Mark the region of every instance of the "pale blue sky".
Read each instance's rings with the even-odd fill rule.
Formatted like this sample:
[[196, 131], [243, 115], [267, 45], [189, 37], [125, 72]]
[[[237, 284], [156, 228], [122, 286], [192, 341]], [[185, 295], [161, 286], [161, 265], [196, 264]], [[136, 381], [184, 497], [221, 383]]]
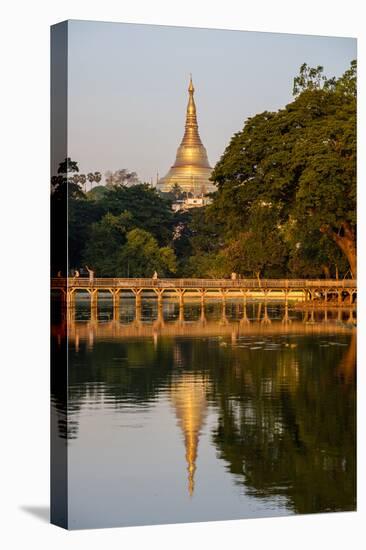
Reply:
[[340, 76], [356, 56], [356, 39], [343, 38], [174, 27], [101, 22], [69, 21], [69, 133], [68, 137], [69, 155], [78, 162], [82, 172], [114, 170], [125, 168], [136, 171], [144, 181], [156, 180], [157, 170], [162, 177], [174, 161], [176, 150], [183, 136], [189, 72], [193, 76], [200, 134], [212, 166], [218, 161], [233, 134], [242, 128], [246, 118], [264, 110], [276, 110], [291, 101], [293, 79], [303, 61], [313, 66], [323, 65], [328, 76]]

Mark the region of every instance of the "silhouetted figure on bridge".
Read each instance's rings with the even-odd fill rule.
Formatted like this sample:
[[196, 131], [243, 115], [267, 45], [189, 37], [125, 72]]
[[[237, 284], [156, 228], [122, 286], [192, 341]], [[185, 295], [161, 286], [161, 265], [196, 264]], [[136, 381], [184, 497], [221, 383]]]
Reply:
[[93, 284], [94, 278], [94, 271], [92, 270], [87, 266], [85, 266], [87, 271], [88, 271], [89, 276], [89, 280], [91, 284]]

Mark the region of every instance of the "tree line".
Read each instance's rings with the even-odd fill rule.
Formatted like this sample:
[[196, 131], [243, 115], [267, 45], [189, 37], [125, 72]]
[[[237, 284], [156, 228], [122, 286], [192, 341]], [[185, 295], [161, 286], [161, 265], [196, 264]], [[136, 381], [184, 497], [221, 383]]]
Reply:
[[[275, 112], [266, 111], [248, 119], [242, 130], [234, 135], [213, 171], [211, 178], [217, 188], [208, 206], [187, 211], [172, 212], [172, 202], [182, 197], [179, 188], [163, 195], [147, 184], [139, 183], [135, 173], [124, 170], [108, 174], [107, 186], [99, 185], [86, 193], [82, 187], [77, 162], [67, 159], [60, 165], [59, 174], [52, 181], [52, 203], [68, 200], [68, 247], [70, 268], [77, 268], [86, 264], [93, 268], [97, 276], [150, 277], [156, 271], [160, 276], [199, 277], [227, 277], [233, 272], [245, 277], [356, 277], [356, 62], [352, 61], [348, 70], [339, 78], [326, 78], [322, 67], [311, 68], [304, 63], [294, 81], [293, 100], [282, 109]], [[101, 182], [98, 172], [87, 176], [88, 181]]]

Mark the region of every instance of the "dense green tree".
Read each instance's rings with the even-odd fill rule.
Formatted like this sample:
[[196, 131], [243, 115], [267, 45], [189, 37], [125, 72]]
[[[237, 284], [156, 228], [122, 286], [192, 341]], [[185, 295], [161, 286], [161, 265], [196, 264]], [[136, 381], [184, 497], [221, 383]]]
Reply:
[[297, 239], [295, 234], [290, 234], [290, 252], [288, 266], [289, 271], [293, 276], [301, 278], [318, 278], [322, 277], [331, 278], [336, 278], [343, 277], [349, 274], [349, 265], [345, 256], [332, 240], [325, 235], [319, 236], [319, 231], [317, 229], [308, 232], [306, 236], [302, 235]]
[[93, 187], [86, 195], [88, 200], [97, 202], [102, 200], [108, 194], [108, 190], [106, 186], [102, 185], [100, 185]]
[[97, 202], [86, 200], [81, 200], [78, 198], [70, 198], [68, 202], [68, 225], [69, 229], [68, 236], [68, 241], [69, 261], [70, 267], [77, 267], [82, 265], [83, 261], [84, 245], [94, 238], [93, 224], [96, 224], [100, 220], [104, 213], [103, 209]]
[[273, 205], [260, 203], [252, 206], [249, 217], [246, 224], [247, 232], [241, 232], [234, 238], [230, 241], [225, 251], [228, 259], [230, 270], [250, 277], [254, 276], [259, 279], [261, 276], [272, 277], [280, 276], [285, 270], [285, 263], [287, 259], [287, 251], [283, 240], [282, 229], [278, 224], [278, 214], [277, 210]]
[[176, 218], [175, 233], [173, 241], [173, 245], [177, 256], [180, 273], [184, 276], [190, 277], [207, 277], [211, 278], [227, 276], [230, 272], [227, 263], [227, 259], [221, 250], [223, 243], [220, 224], [214, 219], [209, 217], [207, 208], [197, 208], [181, 213], [177, 213]]
[[[104, 186], [99, 186], [90, 191], [85, 195], [77, 183], [77, 193], [70, 194], [70, 181], [69, 184], [69, 195], [67, 203], [68, 215], [69, 260], [71, 268], [80, 266], [84, 264], [90, 264], [99, 275], [112, 276], [117, 274], [117, 256], [126, 240], [126, 233], [134, 228], [138, 228], [146, 230], [156, 239], [161, 247], [170, 246], [173, 238], [175, 220], [170, 207], [170, 202], [160, 198], [156, 192], [147, 185], [140, 185], [128, 187], [114, 187], [110, 190]], [[55, 193], [56, 197], [66, 193]]]
[[163, 199], [159, 196], [155, 189], [146, 184], [138, 184], [130, 187], [124, 186], [116, 186], [112, 187], [101, 201], [105, 211], [117, 215], [124, 211], [130, 211], [134, 222], [134, 226], [145, 230], [151, 233], [158, 241], [160, 246], [169, 244], [172, 236], [173, 224], [173, 213], [171, 209], [171, 202]]
[[293, 102], [277, 112], [265, 112], [248, 119], [242, 131], [235, 134], [212, 174], [212, 178], [218, 187], [212, 208], [214, 217], [225, 224], [225, 233], [232, 239], [239, 232], [246, 232], [253, 207], [257, 209], [258, 203], [271, 204], [278, 211], [278, 222], [288, 234], [292, 229], [302, 236], [299, 245], [308, 240], [309, 234], [316, 232], [318, 242], [324, 234], [336, 244], [348, 260], [352, 275], [356, 276], [356, 72], [356, 63], [352, 62], [350, 69], [339, 79], [327, 79], [323, 76], [321, 67], [314, 69], [303, 66], [295, 82], [294, 90], [297, 95]]
[[151, 277], [155, 271], [161, 276], [166, 276], [171, 275], [176, 272], [176, 260], [173, 249], [169, 247], [159, 247], [157, 240], [148, 232], [141, 229], [136, 228], [127, 233], [127, 242], [122, 248], [118, 255], [117, 266], [118, 276], [145, 277]]
[[117, 276], [121, 275], [119, 268], [119, 258], [122, 248], [126, 241], [126, 235], [132, 225], [132, 217], [130, 213], [125, 211], [116, 216], [110, 213], [105, 214], [99, 221], [91, 225], [88, 238], [83, 255], [83, 260], [84, 264], [90, 265], [95, 272], [100, 276]]

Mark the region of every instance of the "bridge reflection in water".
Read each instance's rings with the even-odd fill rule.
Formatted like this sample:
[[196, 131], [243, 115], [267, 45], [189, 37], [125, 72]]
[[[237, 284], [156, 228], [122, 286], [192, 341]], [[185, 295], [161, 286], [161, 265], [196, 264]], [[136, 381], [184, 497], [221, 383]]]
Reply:
[[91, 346], [95, 338], [119, 339], [125, 337], [152, 337], [156, 340], [160, 336], [230, 336], [234, 339], [242, 334], [318, 333], [346, 332], [356, 325], [356, 308], [295, 308], [285, 304], [256, 302], [242, 303], [238, 300], [223, 304], [215, 303], [210, 306], [197, 302], [193, 302], [183, 305], [172, 302], [159, 307], [155, 302], [146, 303], [146, 308], [136, 308], [133, 301], [126, 301], [125, 308], [116, 310], [108, 307], [108, 299], [102, 309], [90, 312], [87, 303], [80, 301], [77, 306], [68, 312], [68, 318], [58, 325], [53, 325], [53, 331], [62, 335], [67, 330], [69, 340], [77, 342], [81, 339], [88, 340]]

